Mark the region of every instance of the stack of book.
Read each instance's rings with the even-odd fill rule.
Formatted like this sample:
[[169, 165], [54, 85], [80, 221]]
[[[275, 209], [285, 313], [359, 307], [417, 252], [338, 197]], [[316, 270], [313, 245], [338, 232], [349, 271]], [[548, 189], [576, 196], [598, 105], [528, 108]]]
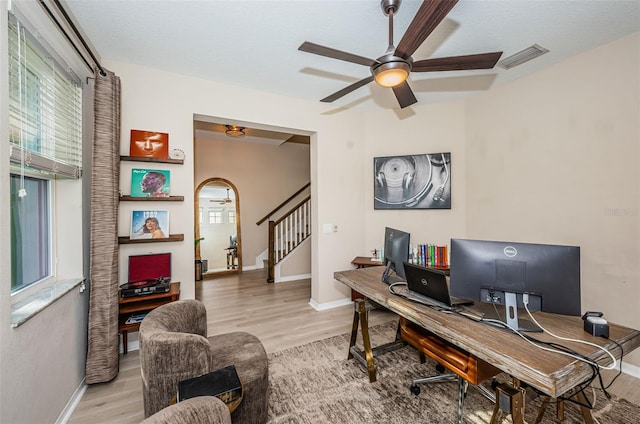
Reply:
[[178, 385], [177, 402], [194, 397], [201, 396], [216, 396], [226, 403], [232, 402], [238, 399], [242, 396], [242, 388], [235, 366], [232, 365], [204, 375], [179, 382]]
[[416, 245], [410, 245], [409, 258], [409, 262], [415, 264], [427, 267], [445, 268], [449, 268], [449, 250], [448, 245], [422, 244], [418, 244]]

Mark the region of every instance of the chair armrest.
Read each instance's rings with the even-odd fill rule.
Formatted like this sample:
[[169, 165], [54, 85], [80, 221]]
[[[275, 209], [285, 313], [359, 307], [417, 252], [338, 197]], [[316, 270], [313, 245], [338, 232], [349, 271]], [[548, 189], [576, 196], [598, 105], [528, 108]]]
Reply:
[[232, 424], [231, 417], [227, 406], [218, 398], [211, 396], [203, 396], [189, 399], [170, 406], [159, 411], [150, 417], [144, 420], [141, 424]]

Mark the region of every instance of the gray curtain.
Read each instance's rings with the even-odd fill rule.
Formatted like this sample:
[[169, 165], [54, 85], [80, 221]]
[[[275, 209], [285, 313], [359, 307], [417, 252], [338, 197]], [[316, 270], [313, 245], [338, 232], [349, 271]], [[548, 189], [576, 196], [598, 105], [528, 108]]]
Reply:
[[92, 158], [91, 189], [90, 270], [90, 297], [88, 327], [88, 347], [86, 367], [86, 384], [92, 384], [110, 381], [117, 376], [119, 365], [118, 300], [118, 227], [120, 124], [120, 79], [108, 70], [105, 76], [96, 71], [94, 101], [94, 134]]

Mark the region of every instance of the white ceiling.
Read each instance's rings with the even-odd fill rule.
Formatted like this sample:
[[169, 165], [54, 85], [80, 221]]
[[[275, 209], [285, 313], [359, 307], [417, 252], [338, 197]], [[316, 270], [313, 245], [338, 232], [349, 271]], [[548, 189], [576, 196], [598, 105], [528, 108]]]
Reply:
[[[381, 11], [379, 0], [232, 0], [153, 0], [66, 0], [68, 6], [102, 59], [126, 62], [287, 96], [316, 101], [371, 74], [367, 67], [298, 51], [299, 46], [304, 40], [371, 58], [377, 58], [385, 52], [388, 42], [388, 21]], [[546, 55], [511, 70], [501, 69], [447, 72], [413, 73], [408, 80], [420, 104], [460, 99], [498, 86], [564, 60], [574, 55], [640, 30], [640, 0], [461, 0], [413, 55], [413, 60], [498, 51], [503, 51], [504, 58], [536, 43], [550, 50]], [[371, 83], [326, 106], [328, 110], [345, 107], [360, 110], [399, 107], [391, 90]], [[414, 0], [404, 0], [394, 21], [396, 45], [422, 2]]]

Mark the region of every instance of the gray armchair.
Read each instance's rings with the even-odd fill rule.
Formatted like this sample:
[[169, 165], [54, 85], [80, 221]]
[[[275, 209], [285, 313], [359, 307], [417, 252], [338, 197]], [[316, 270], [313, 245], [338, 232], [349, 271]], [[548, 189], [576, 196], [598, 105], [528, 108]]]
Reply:
[[207, 323], [206, 310], [202, 302], [195, 300], [180, 300], [159, 307], [149, 313], [142, 322], [139, 330], [140, 350], [140, 362], [142, 378], [145, 418], [168, 406], [175, 394], [180, 381], [199, 376], [234, 364], [243, 387], [244, 395], [241, 404], [231, 415], [233, 422], [241, 424], [261, 424], [267, 422], [268, 392], [268, 362], [266, 353], [262, 344], [257, 337], [245, 332], [233, 332], [214, 336], [207, 338]]
[[227, 407], [219, 398], [211, 396], [203, 396], [189, 399], [163, 409], [142, 421], [141, 424], [232, 424], [231, 416]]

